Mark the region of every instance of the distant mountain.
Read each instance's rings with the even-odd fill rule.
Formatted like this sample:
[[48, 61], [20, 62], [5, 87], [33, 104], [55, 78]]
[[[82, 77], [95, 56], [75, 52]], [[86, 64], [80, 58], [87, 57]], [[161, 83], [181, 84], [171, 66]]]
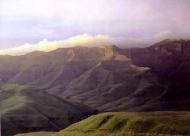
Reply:
[[119, 112], [115, 113], [104, 113], [93, 116], [72, 125], [56, 133], [46, 132], [42, 132], [23, 134], [19, 134], [15, 136], [189, 136], [190, 134], [190, 129], [189, 131], [190, 125], [189, 123], [190, 119], [190, 113], [188, 112], [145, 112], [147, 113], [141, 112], [137, 113], [129, 112], [131, 113], [125, 112]]
[[56, 88], [64, 90], [72, 79], [76, 78], [84, 72], [88, 70], [102, 60], [105, 56], [105, 51], [100, 48], [92, 48], [78, 47], [73, 48], [60, 49], [50, 52], [44, 53], [46, 52], [36, 52], [30, 53], [26, 55], [20, 56], [0, 56], [0, 78], [2, 82], [6, 82], [15, 83], [34, 86], [40, 88], [50, 89], [53, 87], [55, 92]]
[[160, 80], [163, 84], [167, 85], [167, 89], [165, 93], [162, 97], [163, 101], [166, 101], [170, 103], [170, 107], [173, 109], [190, 110], [190, 85], [189, 87], [190, 81], [190, 41], [186, 40], [174, 40], [169, 39], [162, 41], [151, 46], [146, 48], [141, 48], [131, 49], [121, 50], [121, 53], [124, 54], [132, 60], [133, 64], [140, 66], [147, 67], [151, 68], [151, 72], [155, 74], [156, 76], [160, 78]]
[[[78, 47], [58, 49], [51, 52], [34, 52], [20, 56], [0, 56], [0, 106], [3, 136], [7, 136], [19, 133], [37, 131], [57, 131], [96, 112], [95, 108], [101, 112], [110, 111], [153, 111], [190, 110], [190, 41], [186, 40], [175, 40], [167, 39], [148, 47], [142, 48], [121, 49], [115, 46], [101, 46], [89, 48], [87, 47]], [[77, 135], [92, 135], [99, 134], [104, 136], [117, 134], [122, 136], [125, 129], [134, 131], [144, 135], [154, 132], [168, 136], [175, 134], [190, 134], [188, 125], [189, 121], [189, 112], [151, 112], [149, 113], [110, 113], [102, 114], [88, 118], [88, 119], [73, 125], [62, 131], [58, 132], [41, 132], [28, 134], [32, 136], [43, 135]]]
[[[159, 83], [157, 78], [150, 72], [149, 68], [143, 67], [138, 67], [132, 64], [130, 60], [123, 55], [118, 52], [118, 48], [114, 47], [106, 47], [109, 51], [109, 59], [108, 57], [95, 65], [95, 66], [86, 71], [81, 75], [73, 80], [62, 94], [63, 98], [68, 99], [69, 101], [82, 103], [90, 106], [96, 108], [101, 111], [137, 111], [148, 110], [148, 108], [154, 109], [153, 105], [149, 105], [153, 99], [155, 99], [161, 95], [165, 91], [164, 87]], [[160, 107], [156, 107], [154, 108], [160, 109]]]
[[80, 47], [61, 49], [48, 53], [38, 52], [31, 53], [23, 56], [15, 57], [0, 57], [0, 63], [3, 67], [0, 68], [0, 77], [4, 83], [5, 82], [21, 84], [34, 86], [48, 91], [48, 92], [73, 102], [81, 103], [97, 109], [101, 111], [138, 111], [152, 109], [160, 109], [163, 107], [154, 107], [154, 105], [149, 104], [153, 99], [157, 99], [165, 91], [164, 87], [158, 81], [157, 77], [152, 74], [148, 68], [142, 67], [138, 67], [132, 64], [130, 60], [118, 52], [119, 48], [115, 46], [100, 46], [91, 48], [84, 47]]
[[71, 124], [81, 120], [86, 117], [96, 112], [96, 111], [92, 109], [82, 105], [77, 104], [72, 104], [59, 98], [49, 94], [43, 91], [29, 87], [13, 84], [0, 84], [0, 101], [1, 123], [1, 132], [2, 136], [11, 136], [17, 133], [29, 132], [34, 131], [57, 131]]
[[0, 56], [0, 78], [2, 83], [13, 83], [32, 86], [41, 89], [46, 90], [47, 92], [59, 97], [75, 103], [75, 102], [87, 105], [100, 111], [141, 111], [164, 110], [190, 110], [190, 94], [189, 90], [190, 76], [190, 63], [189, 59], [190, 51], [190, 42], [183, 40], [170, 40], [168, 39], [146, 48], [121, 49], [115, 46], [101, 46], [89, 48], [87, 47], [79, 47], [59, 49], [51, 52], [35, 52], [21, 56]]

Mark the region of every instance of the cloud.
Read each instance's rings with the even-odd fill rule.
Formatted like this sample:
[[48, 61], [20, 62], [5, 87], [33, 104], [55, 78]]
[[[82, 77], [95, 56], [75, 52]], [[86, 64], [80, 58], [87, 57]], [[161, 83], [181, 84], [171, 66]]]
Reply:
[[176, 36], [176, 34], [169, 30], [164, 30], [156, 34], [151, 37], [137, 38], [130, 38], [126, 36], [113, 37], [108, 35], [98, 34], [100, 35], [95, 35], [83, 34], [72, 37], [62, 40], [53, 41], [49, 41], [46, 39], [43, 40], [37, 43], [31, 44], [27, 43], [23, 45], [13, 48], [8, 49], [4, 49], [0, 50], [0, 55], [20, 55], [35, 51], [42, 51], [47, 52], [58, 49], [59, 48], [66, 48], [78, 46], [83, 46], [92, 47], [102, 45], [115, 45], [121, 48], [125, 48], [142, 47], [146, 47], [151, 45], [156, 42], [158, 42], [162, 40], [170, 38], [174, 39], [178, 38]]
[[6, 49], [0, 50], [0, 55], [20, 55], [35, 51], [42, 51], [46, 52], [54, 50], [60, 48], [65, 48], [77, 46], [95, 46], [107, 44], [110, 44], [111, 40], [112, 42], [114, 38], [111, 37], [107, 35], [97, 35], [93, 36], [88, 34], [81, 34], [83, 35], [78, 35], [64, 40], [56, 41], [49, 41], [46, 39], [43, 40], [35, 44], [30, 44], [28, 43], [14, 48], [8, 49]]
[[175, 38], [174, 33], [172, 31], [168, 30], [163, 30], [165, 31], [162, 31], [157, 34], [152, 38], [154, 38], [158, 40], [161, 40], [169, 38]]
[[148, 0], [144, 1], [140, 0], [91, 0], [89, 3], [89, 0], [55, 0], [32, 0], [20, 0], [16, 1], [12, 0], [0, 0], [0, 11], [1, 17], [0, 22], [1, 26], [0, 37], [0, 42], [2, 42], [1, 39], [23, 39], [26, 41], [29, 39], [33, 40], [34, 39], [43, 39], [44, 36], [48, 39], [61, 39], [83, 33], [96, 34], [102, 33], [114, 36], [119, 36], [136, 37], [141, 38], [145, 36], [150, 37], [164, 30], [172, 30], [176, 35], [185, 37], [189, 37], [190, 33], [190, 16], [189, 12], [190, 6], [190, 0], [163, 0]]
[[49, 41], [45, 39], [35, 44], [28, 44], [28, 43], [14, 48], [8, 49], [6, 49], [0, 50], [0, 55], [20, 55], [35, 51], [49, 51], [54, 50], [61, 47], [61, 45], [59, 41], [53, 41], [49, 42]]
[[107, 35], [99, 35], [93, 36], [86, 34], [82, 34], [84, 35], [80, 35], [73, 37], [72, 37], [64, 41], [64, 44], [67, 45], [72, 45], [70, 46], [75, 45], [80, 45], [80, 46], [88, 44], [98, 45], [99, 44], [104, 44], [109, 41], [110, 41], [111, 37]]

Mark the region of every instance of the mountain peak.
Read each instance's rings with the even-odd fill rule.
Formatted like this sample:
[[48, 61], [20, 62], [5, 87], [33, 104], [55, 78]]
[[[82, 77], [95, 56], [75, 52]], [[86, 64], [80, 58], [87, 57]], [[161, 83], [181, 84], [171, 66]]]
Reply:
[[165, 39], [155, 44], [156, 45], [161, 45], [171, 43], [185, 43], [190, 42], [190, 40], [184, 39]]

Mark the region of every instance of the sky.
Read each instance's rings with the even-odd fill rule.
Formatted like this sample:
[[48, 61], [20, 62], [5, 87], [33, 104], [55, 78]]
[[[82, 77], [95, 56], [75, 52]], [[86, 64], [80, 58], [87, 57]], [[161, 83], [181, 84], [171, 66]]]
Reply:
[[48, 42], [52, 42], [59, 41], [59, 43], [68, 42], [68, 39], [75, 39], [75, 44], [82, 37], [84, 42], [84, 37], [86, 37], [88, 41], [90, 36], [94, 41], [98, 36], [102, 40], [100, 37], [107, 37], [105, 42], [116, 41], [126, 45], [132, 41], [139, 43], [135, 41], [158, 40], [169, 38], [189, 38], [190, 32], [190, 0], [0, 0], [0, 49], [2, 50], [21, 47], [30, 44], [30, 47], [35, 46], [41, 42], [45, 41]]

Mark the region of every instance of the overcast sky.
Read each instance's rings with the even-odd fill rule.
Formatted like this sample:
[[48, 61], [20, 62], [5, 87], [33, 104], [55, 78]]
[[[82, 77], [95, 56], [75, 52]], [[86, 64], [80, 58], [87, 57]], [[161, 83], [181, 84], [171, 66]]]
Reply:
[[44, 39], [53, 40], [61, 40], [78, 35], [85, 34], [94, 35], [108, 35], [112, 37], [125, 37], [131, 39], [142, 39], [159, 37], [166, 38], [172, 37], [189, 38], [190, 32], [190, 0], [0, 0], [0, 49], [11, 48], [27, 43], [34, 43]]

